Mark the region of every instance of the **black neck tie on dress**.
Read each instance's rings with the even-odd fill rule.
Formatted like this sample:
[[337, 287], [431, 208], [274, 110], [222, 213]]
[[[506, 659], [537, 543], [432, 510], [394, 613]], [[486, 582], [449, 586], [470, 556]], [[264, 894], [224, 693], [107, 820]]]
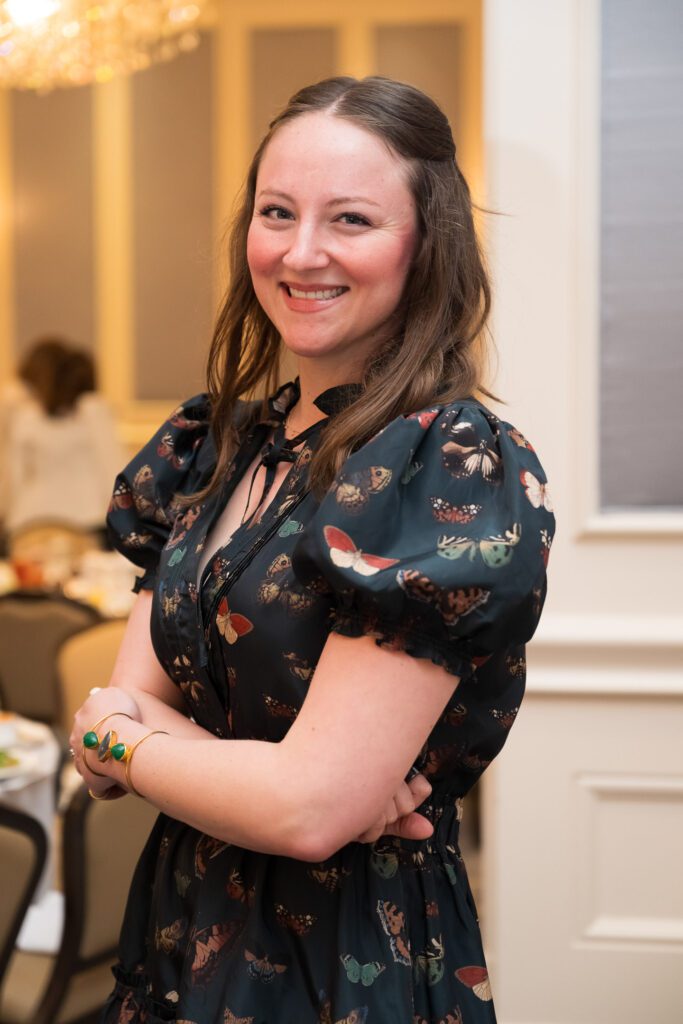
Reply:
[[286, 439], [284, 421], [278, 424], [274, 432], [273, 440], [266, 443], [261, 450], [259, 463], [255, 468], [251, 479], [245, 511], [241, 521], [245, 523], [251, 499], [254, 482], [261, 466], [265, 466], [266, 472], [262, 494], [259, 502], [250, 518], [254, 517], [267, 498], [273, 485], [277, 466], [281, 462], [295, 463], [299, 455], [294, 449], [298, 446], [320, 427], [322, 420], [312, 425], [292, 439]]

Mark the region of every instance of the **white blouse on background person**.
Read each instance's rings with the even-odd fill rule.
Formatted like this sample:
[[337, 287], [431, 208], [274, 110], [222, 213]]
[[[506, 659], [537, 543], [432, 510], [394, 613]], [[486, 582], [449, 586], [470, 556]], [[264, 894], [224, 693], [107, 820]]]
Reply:
[[48, 416], [39, 404], [20, 383], [13, 383], [4, 390], [0, 403], [0, 516], [8, 533], [34, 520], [59, 519], [84, 528], [103, 527], [110, 496], [112, 482], [124, 459], [112, 412], [105, 400], [95, 392], [84, 393], [77, 401], [72, 411], [64, 416]]

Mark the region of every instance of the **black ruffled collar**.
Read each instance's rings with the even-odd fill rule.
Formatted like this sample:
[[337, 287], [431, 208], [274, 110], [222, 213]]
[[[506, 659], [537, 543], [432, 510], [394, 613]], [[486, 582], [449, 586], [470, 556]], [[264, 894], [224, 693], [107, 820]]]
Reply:
[[[344, 410], [358, 398], [364, 389], [360, 383], [345, 383], [327, 389], [314, 400], [314, 405], [327, 416], [332, 416]], [[273, 421], [278, 423], [283, 421], [300, 396], [300, 387], [298, 378], [281, 386], [276, 393], [268, 401], [269, 410]]]

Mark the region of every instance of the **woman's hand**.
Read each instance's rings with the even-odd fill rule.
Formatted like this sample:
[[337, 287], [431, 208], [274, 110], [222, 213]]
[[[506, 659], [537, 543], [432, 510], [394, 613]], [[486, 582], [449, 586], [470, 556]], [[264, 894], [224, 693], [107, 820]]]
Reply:
[[[125, 795], [127, 791], [120, 786], [106, 773], [106, 766], [97, 761], [95, 749], [88, 751], [87, 762], [84, 758], [83, 737], [103, 716], [109, 716], [96, 731], [101, 739], [110, 728], [116, 729], [116, 715], [126, 715], [136, 721], [141, 721], [142, 717], [137, 703], [130, 694], [116, 686], [111, 686], [98, 691], [90, 696], [76, 713], [69, 741], [73, 756], [74, 765], [93, 795], [112, 799]], [[125, 722], [125, 718], [117, 721]]]
[[408, 782], [403, 782], [388, 804], [380, 818], [355, 840], [362, 843], [372, 843], [383, 835], [395, 835], [405, 839], [417, 840], [429, 838], [433, 832], [433, 826], [425, 817], [415, 812], [415, 808], [424, 802], [431, 793], [432, 787], [424, 775], [417, 774]]

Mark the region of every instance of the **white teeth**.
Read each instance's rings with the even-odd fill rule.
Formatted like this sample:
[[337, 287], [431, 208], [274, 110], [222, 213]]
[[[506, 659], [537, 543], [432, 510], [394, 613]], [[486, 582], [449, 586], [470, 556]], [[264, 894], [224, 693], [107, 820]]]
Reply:
[[308, 299], [331, 299], [337, 297], [343, 293], [346, 289], [342, 287], [327, 290], [309, 291], [304, 291], [288, 286], [289, 293], [293, 298]]

